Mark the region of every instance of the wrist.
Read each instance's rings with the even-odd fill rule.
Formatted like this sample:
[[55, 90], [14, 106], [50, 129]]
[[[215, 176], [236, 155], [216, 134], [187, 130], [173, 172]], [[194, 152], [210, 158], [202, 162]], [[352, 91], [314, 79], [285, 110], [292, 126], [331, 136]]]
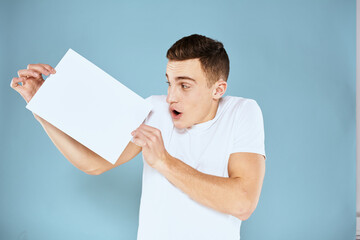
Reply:
[[33, 112], [34, 118], [38, 121], [40, 121], [40, 117], [34, 113]]
[[165, 157], [158, 161], [155, 167], [153, 167], [161, 173], [165, 173], [169, 167], [171, 162], [173, 158], [171, 155], [166, 152], [166, 153]]

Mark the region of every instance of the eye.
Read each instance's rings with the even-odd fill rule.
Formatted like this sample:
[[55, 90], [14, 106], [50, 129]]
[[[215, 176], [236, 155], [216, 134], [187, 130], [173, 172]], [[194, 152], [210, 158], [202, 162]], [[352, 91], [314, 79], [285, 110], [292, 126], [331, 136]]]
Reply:
[[[189, 86], [182, 84], [181, 83], [182, 88], [186, 89], [191, 88]], [[169, 81], [168, 81], [164, 82], [167, 83], [170, 87], [171, 85]]]
[[190, 87], [189, 86], [182, 84], [182, 87], [186, 89]]

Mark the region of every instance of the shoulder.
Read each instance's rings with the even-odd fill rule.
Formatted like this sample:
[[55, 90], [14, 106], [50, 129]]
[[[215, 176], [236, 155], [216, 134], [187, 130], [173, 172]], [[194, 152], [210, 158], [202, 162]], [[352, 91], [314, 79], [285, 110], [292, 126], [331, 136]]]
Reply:
[[228, 111], [231, 116], [231, 118], [234, 123], [234, 127], [240, 130], [243, 129], [248, 129], [253, 128], [256, 126], [261, 126], [263, 123], [263, 118], [262, 111], [259, 105], [255, 99], [239, 97], [228, 96], [229, 105], [230, 111]]
[[243, 114], [247, 114], [255, 111], [259, 111], [261, 112], [260, 106], [259, 105], [255, 99], [248, 98], [235, 96], [225, 96], [224, 99], [227, 102], [229, 102], [230, 107], [233, 112], [237, 114], [235, 115]]

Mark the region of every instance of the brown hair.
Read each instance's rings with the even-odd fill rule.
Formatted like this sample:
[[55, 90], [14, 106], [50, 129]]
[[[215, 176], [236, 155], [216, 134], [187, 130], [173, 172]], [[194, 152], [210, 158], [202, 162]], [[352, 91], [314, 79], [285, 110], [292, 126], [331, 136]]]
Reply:
[[194, 34], [182, 38], [173, 44], [168, 50], [166, 56], [170, 60], [179, 61], [191, 59], [199, 58], [203, 70], [207, 78], [207, 85], [209, 88], [217, 81], [221, 78], [226, 82], [229, 74], [229, 59], [227, 54], [221, 42], [212, 39], [198, 34]]

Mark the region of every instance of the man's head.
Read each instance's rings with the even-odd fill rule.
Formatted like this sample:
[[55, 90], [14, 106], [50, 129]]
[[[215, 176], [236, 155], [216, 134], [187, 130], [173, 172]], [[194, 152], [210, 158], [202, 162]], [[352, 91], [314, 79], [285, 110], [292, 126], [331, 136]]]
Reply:
[[[206, 122], [214, 118], [217, 110], [219, 100], [226, 90], [229, 71], [229, 59], [222, 43], [200, 35], [195, 34], [183, 38], [177, 41], [167, 52], [168, 63], [167, 65], [166, 74], [169, 84], [167, 99], [173, 119], [174, 125], [178, 128], [188, 128], [195, 124]], [[173, 114], [173, 108], [182, 114], [177, 116]]]

